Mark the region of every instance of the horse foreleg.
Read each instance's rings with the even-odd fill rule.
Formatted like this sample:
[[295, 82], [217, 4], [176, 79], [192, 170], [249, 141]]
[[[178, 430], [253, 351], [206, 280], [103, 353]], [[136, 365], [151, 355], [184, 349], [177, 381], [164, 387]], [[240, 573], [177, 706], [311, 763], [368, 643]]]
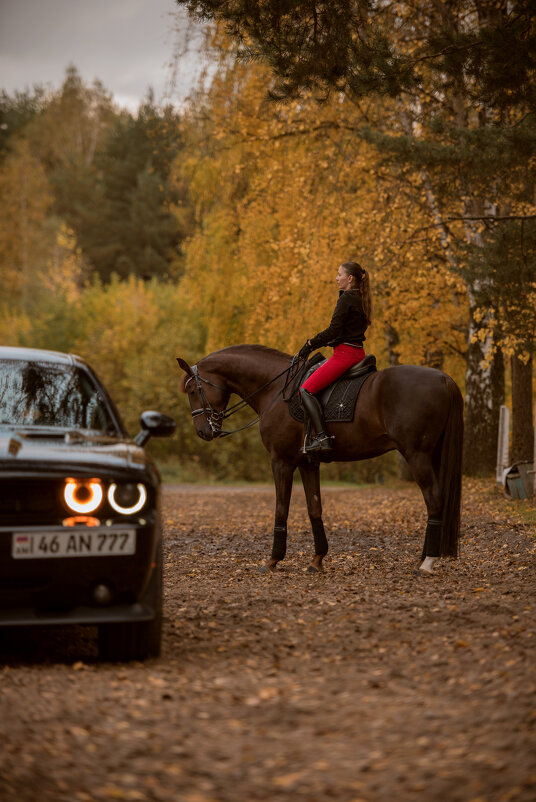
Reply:
[[311, 565], [306, 569], [310, 572], [318, 572], [323, 570], [322, 561], [328, 551], [328, 543], [326, 538], [322, 516], [322, 508], [320, 488], [320, 478], [319, 465], [314, 463], [307, 463], [299, 467], [305, 493], [309, 517], [311, 524], [314, 538], [315, 552]]
[[272, 460], [272, 470], [274, 479], [276, 494], [276, 502], [274, 526], [272, 554], [267, 566], [269, 570], [274, 571], [279, 561], [285, 557], [287, 540], [287, 526], [288, 514], [292, 490], [292, 484], [294, 468], [279, 460]]
[[421, 557], [420, 571], [426, 574], [432, 574], [435, 563], [440, 556], [441, 531], [442, 527], [441, 516], [441, 494], [438, 480], [433, 465], [431, 457], [424, 453], [417, 453], [407, 459], [416, 481], [420, 488], [427, 508], [428, 518], [424, 542]]

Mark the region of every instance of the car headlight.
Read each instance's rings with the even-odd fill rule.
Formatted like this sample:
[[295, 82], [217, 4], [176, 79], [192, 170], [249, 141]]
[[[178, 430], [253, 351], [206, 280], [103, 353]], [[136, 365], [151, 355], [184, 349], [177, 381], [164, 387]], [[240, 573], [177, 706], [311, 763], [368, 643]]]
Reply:
[[69, 509], [75, 512], [84, 514], [94, 512], [99, 506], [103, 500], [104, 492], [101, 481], [97, 479], [79, 479], [69, 478], [65, 480], [64, 495], [64, 499], [66, 504]]
[[143, 507], [147, 499], [147, 492], [145, 486], [141, 484], [126, 483], [118, 485], [112, 482], [108, 490], [108, 500], [111, 507], [117, 512], [124, 514], [134, 514], [140, 511]]

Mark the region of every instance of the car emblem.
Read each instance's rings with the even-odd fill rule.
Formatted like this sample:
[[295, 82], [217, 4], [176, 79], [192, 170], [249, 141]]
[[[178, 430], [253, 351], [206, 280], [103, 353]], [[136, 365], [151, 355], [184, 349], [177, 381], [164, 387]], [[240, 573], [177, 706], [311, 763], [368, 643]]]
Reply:
[[22, 442], [18, 439], [14, 438], [11, 438], [8, 445], [8, 453], [13, 456], [17, 456], [18, 453], [22, 446]]

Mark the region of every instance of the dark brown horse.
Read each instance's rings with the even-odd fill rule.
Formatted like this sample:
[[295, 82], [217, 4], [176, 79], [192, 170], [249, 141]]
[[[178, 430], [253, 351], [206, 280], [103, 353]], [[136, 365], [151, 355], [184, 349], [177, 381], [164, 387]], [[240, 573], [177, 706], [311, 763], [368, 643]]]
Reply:
[[[429, 513], [420, 569], [431, 574], [435, 559], [442, 556], [458, 556], [461, 488], [461, 462], [463, 431], [463, 401], [458, 387], [450, 377], [435, 369], [409, 365], [390, 367], [371, 374], [361, 389], [353, 421], [329, 424], [329, 432], [335, 439], [329, 461], [351, 461], [371, 458], [395, 449], [404, 455], [422, 492]], [[273, 570], [286, 553], [287, 523], [294, 471], [298, 467], [303, 482], [315, 545], [315, 555], [309, 570], [321, 570], [328, 547], [323, 524], [318, 461], [303, 454], [304, 426], [292, 418], [282, 393], [292, 358], [286, 354], [260, 345], [239, 345], [222, 349], [203, 358], [193, 368], [181, 358], [178, 362], [183, 371], [182, 388], [188, 395], [196, 432], [205, 441], [220, 436], [222, 421], [230, 395], [235, 394], [246, 400], [259, 416], [261, 439], [270, 456], [276, 491], [276, 501], [273, 548], [268, 567]]]

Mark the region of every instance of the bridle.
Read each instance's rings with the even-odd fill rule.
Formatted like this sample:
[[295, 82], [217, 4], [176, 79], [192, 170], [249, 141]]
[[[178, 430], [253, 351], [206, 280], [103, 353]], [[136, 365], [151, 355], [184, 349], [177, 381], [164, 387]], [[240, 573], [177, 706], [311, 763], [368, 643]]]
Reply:
[[291, 360], [290, 366], [231, 407], [220, 411], [214, 408], [207, 397], [203, 388], [203, 383], [225, 392], [229, 392], [227, 388], [221, 386], [201, 376], [196, 365], [191, 366], [192, 375], [186, 381], [184, 386], [185, 391], [190, 381], [194, 381], [202, 406], [197, 409], [191, 411], [192, 419], [204, 414], [211, 429], [214, 438], [223, 437], [246, 429], [256, 424], [260, 419], [260, 415], [245, 425], [234, 430], [228, 431], [222, 430], [223, 421], [229, 417], [247, 406], [250, 399], [270, 385], [283, 375], [288, 374], [283, 387], [267, 407], [270, 408], [280, 394], [284, 397], [284, 392], [296, 374], [293, 370], [299, 363], [299, 359], [295, 355]]
[[191, 411], [191, 414], [193, 419], [200, 415], [205, 415], [212, 431], [214, 437], [218, 437], [224, 434], [221, 430], [223, 421], [226, 416], [226, 410], [221, 411], [215, 410], [206, 395], [203, 388], [203, 383], [227, 392], [226, 388], [220, 386], [200, 376], [196, 365], [191, 366], [192, 374], [187, 380], [184, 385], [185, 391], [190, 381], [194, 380], [201, 401], [202, 407]]

